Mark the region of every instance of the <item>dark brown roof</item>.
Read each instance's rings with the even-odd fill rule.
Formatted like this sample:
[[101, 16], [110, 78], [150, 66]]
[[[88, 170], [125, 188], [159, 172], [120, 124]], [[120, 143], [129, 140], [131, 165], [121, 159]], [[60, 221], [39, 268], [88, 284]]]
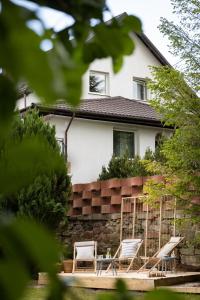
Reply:
[[70, 116], [74, 111], [76, 117], [79, 118], [98, 120], [102, 120], [115, 122], [137, 124], [146, 125], [150, 126], [163, 127], [161, 122], [159, 116], [152, 107], [147, 104], [140, 101], [128, 99], [123, 97], [117, 96], [118, 97], [113, 97], [90, 99], [82, 100], [82, 101], [79, 107], [75, 109], [71, 107], [67, 104], [60, 102], [53, 106], [47, 106], [37, 105], [41, 113], [46, 114], [53, 113], [51, 114]]
[[[89, 99], [83, 100], [77, 110], [77, 112], [88, 112], [96, 113], [100, 115], [106, 115], [123, 117], [127, 117], [131, 118], [136, 117], [147, 119], [158, 120], [158, 117], [152, 107], [151, 107], [146, 103], [141, 103], [140, 101], [128, 99], [120, 96], [116, 97], [111, 97], [103, 98]], [[56, 108], [69, 109], [69, 106], [63, 103], [56, 104]]]

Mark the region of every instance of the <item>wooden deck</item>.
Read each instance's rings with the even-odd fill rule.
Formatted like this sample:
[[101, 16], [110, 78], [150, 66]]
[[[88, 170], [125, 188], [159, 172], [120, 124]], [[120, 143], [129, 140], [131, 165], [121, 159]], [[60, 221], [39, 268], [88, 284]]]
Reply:
[[[167, 273], [165, 277], [148, 277], [147, 273], [138, 273], [134, 272], [126, 273], [118, 273], [118, 275], [114, 276], [110, 273], [102, 272], [102, 276], [97, 276], [96, 274], [87, 272], [77, 273], [72, 274], [63, 272], [58, 274], [62, 279], [65, 282], [70, 286], [97, 289], [108, 289], [110, 290], [115, 289], [115, 279], [119, 278], [123, 279], [126, 283], [128, 290], [135, 291], [148, 291], [156, 288], [163, 287], [170, 287], [170, 289], [173, 289], [178, 292], [192, 292], [193, 289], [195, 293], [200, 293], [200, 287], [196, 287], [194, 289], [190, 285], [189, 289], [179, 286], [179, 285], [190, 282], [200, 281], [200, 273], [194, 272], [189, 272]], [[39, 273], [39, 277], [38, 284], [47, 284], [47, 278], [45, 273]]]

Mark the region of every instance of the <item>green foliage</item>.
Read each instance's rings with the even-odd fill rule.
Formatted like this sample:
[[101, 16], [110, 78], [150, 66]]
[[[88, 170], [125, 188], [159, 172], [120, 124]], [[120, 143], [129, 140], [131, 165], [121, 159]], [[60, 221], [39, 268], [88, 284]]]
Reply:
[[169, 38], [172, 53], [180, 57], [181, 61], [179, 68], [182, 72], [176, 70], [168, 67], [158, 67], [152, 68], [153, 80], [150, 81], [149, 86], [155, 98], [150, 102], [161, 116], [164, 124], [174, 126], [175, 130], [173, 136], [163, 144], [161, 152], [165, 159], [159, 163], [153, 162], [148, 166], [150, 170], [155, 169], [161, 174], [165, 175], [166, 181], [165, 186], [155, 188], [155, 185], [148, 184], [149, 197], [156, 197], [155, 193], [164, 193], [173, 195], [178, 199], [180, 204], [191, 214], [193, 220], [199, 222], [200, 205], [193, 200], [195, 197], [200, 195], [200, 134], [200, 99], [198, 94], [200, 85], [199, 42], [199, 29], [200, 27], [198, 17], [200, 9], [200, 1], [172, 0], [174, 12], [179, 18], [179, 25], [162, 18], [160, 28], [161, 32]]
[[[97, 1], [93, 0], [82, 0], [78, 1], [68, 0], [57, 0], [53, 1], [43, 0], [31, 0], [39, 6], [33, 11], [7, 0], [1, 0], [0, 25], [0, 65], [3, 70], [0, 76], [0, 198], [8, 197], [13, 200], [13, 195], [20, 195], [21, 214], [32, 212], [41, 202], [32, 207], [25, 201], [25, 195], [35, 198], [34, 201], [38, 201], [34, 193], [37, 188], [41, 191], [42, 185], [51, 186], [52, 192], [48, 192], [48, 202], [54, 193], [54, 186], [58, 185], [59, 177], [55, 180], [55, 174], [64, 175], [63, 159], [58, 152], [51, 136], [51, 132], [49, 128], [46, 141], [43, 134], [45, 130], [41, 123], [41, 128], [36, 130], [35, 126], [32, 122], [24, 129], [20, 121], [16, 121], [16, 133], [12, 134], [11, 125], [17, 100], [17, 88], [24, 80], [42, 102], [54, 104], [57, 99], [62, 99], [75, 106], [80, 102], [82, 76], [86, 71], [90, 63], [97, 58], [112, 57], [114, 72], [118, 72], [123, 62], [123, 56], [131, 54], [134, 48], [134, 43], [130, 35], [133, 30], [141, 32], [141, 24], [138, 18], [125, 15], [121, 18], [113, 18], [111, 22], [103, 22], [103, 11], [108, 9], [104, 0]], [[63, 283], [56, 275], [56, 263], [59, 259], [59, 249], [56, 243], [42, 227], [35, 224], [30, 219], [26, 220], [19, 218], [15, 220], [6, 218], [7, 220], [0, 219], [0, 290], [1, 298], [5, 300], [13, 300], [20, 299], [29, 282], [32, 265], [37, 265], [39, 269], [48, 273], [49, 283], [49, 294], [46, 299], [53, 300], [63, 299], [66, 288]], [[70, 26], [57, 33], [52, 29], [46, 29], [38, 14], [41, 5], [56, 9], [73, 18], [74, 23]], [[42, 29], [39, 35], [29, 27], [29, 21], [36, 21], [40, 23]], [[47, 52], [42, 50], [41, 43], [47, 39], [52, 43], [52, 50]], [[122, 297], [126, 297], [125, 287], [118, 287]], [[97, 25], [91, 26], [93, 19], [97, 20]], [[41, 192], [41, 200], [48, 188]]]
[[[11, 129], [10, 134], [7, 139], [3, 148], [2, 161], [9, 163], [8, 161], [7, 153], [10, 149], [22, 144], [28, 139], [40, 139], [41, 142], [47, 144], [45, 150], [58, 156], [59, 164], [55, 169], [54, 164], [51, 170], [47, 169], [51, 172], [46, 173], [44, 166], [38, 165], [36, 174], [34, 171], [31, 182], [29, 176], [29, 182], [23, 182], [21, 188], [15, 192], [11, 189], [9, 190], [9, 194], [4, 195], [2, 192], [0, 204], [1, 211], [13, 214], [17, 216], [25, 216], [35, 220], [47, 226], [47, 227], [55, 229], [62, 221], [66, 220], [66, 210], [67, 202], [71, 189], [70, 179], [67, 174], [66, 165], [64, 159], [59, 152], [59, 147], [56, 141], [55, 134], [55, 128], [52, 127], [41, 118], [36, 110], [29, 110], [22, 120], [18, 115], [16, 116]], [[21, 159], [19, 163], [23, 163]], [[13, 163], [12, 158], [11, 161]]]
[[168, 299], [175, 300], [179, 300], [183, 299], [181, 295], [176, 294], [169, 290], [159, 289], [161, 290], [155, 290], [150, 292], [145, 295], [144, 300], [170, 300]]
[[[13, 86], [16, 87], [22, 80], [26, 80], [29, 86], [38, 96], [43, 101], [52, 103], [59, 99], [62, 99], [74, 105], [79, 104], [81, 93], [81, 80], [89, 65], [96, 58], [112, 57], [113, 63], [113, 68], [116, 73], [122, 65], [124, 55], [130, 55], [134, 48], [134, 43], [130, 35], [131, 31], [141, 32], [141, 25], [140, 21], [137, 17], [125, 15], [121, 19], [114, 18], [109, 22], [103, 22], [103, 11], [108, 9], [104, 1], [86, 1], [82, 0], [77, 3], [73, 1], [68, 0], [66, 4], [61, 4], [57, 1], [43, 1], [43, 4], [61, 11], [74, 18], [74, 24], [57, 33], [50, 29], [47, 30], [39, 18], [36, 10], [30, 12], [27, 8], [23, 8], [9, 1], [2, 1], [2, 11], [0, 17], [1, 36], [0, 41], [5, 46], [0, 48], [0, 66], [14, 79]], [[39, 35], [26, 25], [31, 21], [35, 20], [40, 23], [43, 30]], [[52, 43], [52, 47], [51, 51], [45, 52], [40, 47], [42, 42], [47, 39]], [[91, 26], [91, 19], [97, 19], [97, 25]], [[41, 1], [35, 1], [38, 5], [42, 5]], [[34, 57], [34, 63], [30, 62]], [[39, 70], [45, 70], [45, 72], [39, 72]], [[13, 111], [13, 106], [9, 109]], [[17, 28], [14, 24], [18, 24]]]
[[185, 78], [189, 84], [197, 93], [200, 88], [199, 80], [200, 80], [199, 68], [200, 54], [200, 37], [199, 32], [200, 26], [199, 22], [200, 2], [199, 0], [171, 0], [171, 2], [175, 16], [175, 22], [168, 20], [165, 18], [161, 18], [161, 23], [159, 28], [163, 35], [167, 37], [170, 43], [170, 49], [171, 53], [181, 58], [178, 64], [179, 69], [184, 73]]
[[136, 156], [132, 159], [131, 160], [126, 152], [123, 156], [119, 157], [115, 157], [113, 156], [108, 164], [108, 165], [107, 169], [105, 166], [102, 167], [102, 171], [99, 177], [100, 180], [104, 180], [112, 178], [125, 178], [137, 176], [146, 176], [150, 174], [151, 173], [147, 172], [143, 163], [139, 156]]
[[146, 149], [144, 156], [142, 160], [137, 154], [134, 158], [130, 158], [127, 152], [122, 156], [118, 157], [113, 156], [109, 162], [107, 167], [103, 166], [100, 174], [99, 175], [99, 180], [105, 180], [113, 178], [125, 178], [137, 176], [147, 176], [152, 175], [159, 174], [160, 169], [152, 167], [156, 162], [159, 163], [165, 161], [165, 157], [162, 151], [162, 146], [167, 137], [162, 136], [159, 141], [154, 153], [150, 148]]
[[[59, 248], [48, 232], [41, 227], [27, 220], [20, 219], [16, 220], [8, 219], [4, 220], [1, 220], [0, 227], [0, 248], [1, 252], [0, 261], [0, 284], [1, 298], [11, 300], [20, 299], [23, 295], [23, 291], [27, 288], [27, 283], [31, 274], [31, 265], [37, 265], [40, 270], [48, 272], [51, 284], [51, 288], [49, 291], [48, 299], [64, 299], [64, 286], [59, 280], [56, 275], [56, 266], [55, 264], [58, 260], [58, 252]], [[16, 274], [15, 270], [17, 270], [17, 281], [16, 278]]]
[[[64, 181], [69, 179], [64, 178], [64, 170], [63, 159], [58, 152], [51, 136], [51, 129], [47, 130], [46, 141], [43, 134], [43, 125], [36, 130], [38, 134], [34, 135], [35, 125], [27, 121], [26, 130], [19, 121], [16, 121], [16, 132], [12, 135], [11, 122], [14, 117], [14, 110], [17, 100], [17, 87], [24, 81], [42, 102], [54, 104], [57, 99], [62, 99], [75, 106], [80, 102], [82, 77], [89, 65], [94, 59], [104, 57], [112, 57], [114, 70], [118, 71], [122, 63], [124, 55], [131, 54], [135, 44], [130, 36], [132, 30], [141, 31], [140, 21], [135, 17], [126, 15], [120, 20], [114, 19], [109, 23], [103, 23], [103, 11], [108, 9], [104, 0], [96, 1], [88, 1], [84, 0], [76, 1], [42, 1], [32, 0], [39, 6], [33, 11], [7, 0], [1, 0], [0, 25], [0, 65], [3, 70], [0, 75], [0, 192], [1, 204], [5, 205], [5, 199], [9, 199], [6, 204], [17, 203], [14, 208], [6, 208], [22, 215], [27, 215], [43, 222], [54, 223], [55, 219], [48, 218], [49, 210], [53, 210], [53, 214], [58, 214], [58, 220], [63, 212], [60, 206], [53, 203], [57, 200], [63, 206], [65, 197], [63, 193]], [[34, 264], [49, 273], [50, 279], [51, 294], [47, 299], [63, 299], [63, 286], [56, 276], [56, 269], [50, 268], [57, 259], [49, 259], [49, 254], [56, 248], [53, 240], [47, 242], [47, 234], [41, 238], [40, 229], [36, 227], [29, 221], [23, 224], [23, 230], [18, 235], [17, 228], [22, 225], [20, 219], [6, 226], [0, 224], [1, 248], [5, 255], [1, 256], [0, 281], [1, 297], [6, 300], [19, 299], [29, 279], [28, 262], [34, 255]], [[52, 29], [46, 29], [38, 14], [41, 4], [63, 12], [74, 19], [74, 23], [70, 26], [57, 33]], [[37, 21], [42, 29], [39, 35], [30, 26], [30, 21]], [[46, 52], [42, 50], [41, 43], [47, 39], [52, 45], [52, 49]], [[47, 210], [46, 215], [40, 215], [40, 209]], [[108, 48], [102, 42], [105, 38], [110, 37], [107, 41]], [[18, 270], [17, 282], [14, 274], [13, 270]], [[97, 25], [91, 26], [93, 18], [97, 21]], [[32, 201], [27, 202], [30, 196]], [[119, 33], [115, 39], [117, 31]]]

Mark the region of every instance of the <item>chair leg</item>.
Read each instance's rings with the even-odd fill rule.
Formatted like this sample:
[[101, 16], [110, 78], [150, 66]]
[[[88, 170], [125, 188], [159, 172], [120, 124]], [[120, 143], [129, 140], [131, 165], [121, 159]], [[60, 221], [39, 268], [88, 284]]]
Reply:
[[126, 271], [126, 272], [130, 272], [129, 271], [131, 268], [133, 264], [135, 257], [131, 260], [131, 261]]
[[150, 274], [151, 271], [158, 265], [160, 265], [158, 264], [162, 261], [159, 259], [157, 263], [152, 266], [154, 267], [151, 267], [148, 273]]
[[111, 263], [110, 263], [105, 272], [106, 274], [110, 269], [111, 267]]
[[149, 260], [145, 262], [142, 266], [137, 272], [142, 271], [140, 270], [144, 269], [144, 267], [151, 261]]
[[97, 264], [95, 259], [93, 263], [94, 263], [94, 271], [96, 274], [97, 268]]
[[73, 260], [73, 264], [72, 273], [76, 272], [75, 271], [75, 266], [76, 262], [77, 261]]

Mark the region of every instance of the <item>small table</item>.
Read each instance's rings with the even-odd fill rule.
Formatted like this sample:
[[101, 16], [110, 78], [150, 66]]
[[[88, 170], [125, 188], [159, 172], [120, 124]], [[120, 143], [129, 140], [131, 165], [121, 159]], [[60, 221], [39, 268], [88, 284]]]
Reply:
[[174, 256], [163, 256], [162, 259], [162, 273], [166, 273], [167, 271], [167, 265], [170, 264], [171, 271], [173, 271], [173, 267], [172, 265], [174, 262], [174, 271], [175, 269], [175, 261], [176, 257]]
[[112, 269], [113, 276], [116, 275], [117, 275], [116, 264], [115, 259], [113, 258], [101, 258], [97, 259], [97, 277], [99, 274], [100, 276], [104, 265], [109, 265], [107, 264], [111, 265], [111, 269]]

